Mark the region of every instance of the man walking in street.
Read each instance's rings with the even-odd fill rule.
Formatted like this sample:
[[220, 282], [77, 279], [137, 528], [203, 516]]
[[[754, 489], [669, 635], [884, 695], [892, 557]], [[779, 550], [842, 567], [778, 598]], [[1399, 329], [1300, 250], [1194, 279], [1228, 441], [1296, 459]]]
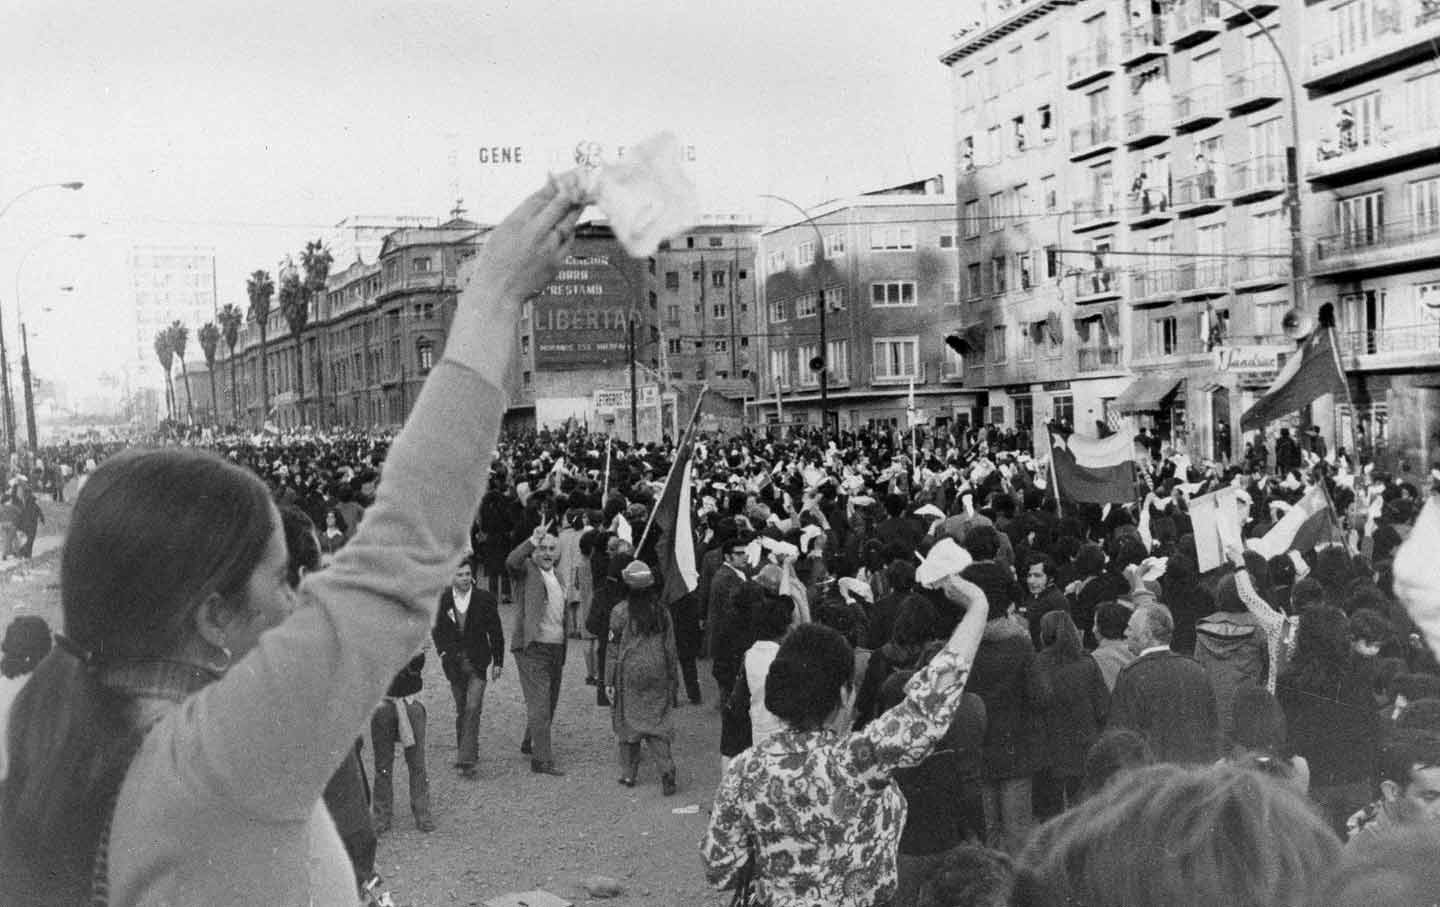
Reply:
[[478, 733], [487, 680], [498, 680], [502, 672], [504, 645], [504, 636], [495, 596], [490, 592], [475, 588], [473, 562], [468, 557], [457, 566], [451, 586], [442, 593], [432, 636], [455, 702], [456, 720], [457, 759], [454, 766], [464, 778], [475, 779], [478, 759]]
[[550, 522], [546, 521], [537, 526], [530, 536], [510, 553], [506, 561], [516, 605], [512, 645], [526, 707], [527, 729], [520, 749], [531, 758], [532, 773], [560, 776], [564, 774], [555, 767], [552, 748], [551, 727], [559, 693], [566, 653], [565, 614], [567, 591], [555, 568], [558, 557], [557, 539], [549, 533]]

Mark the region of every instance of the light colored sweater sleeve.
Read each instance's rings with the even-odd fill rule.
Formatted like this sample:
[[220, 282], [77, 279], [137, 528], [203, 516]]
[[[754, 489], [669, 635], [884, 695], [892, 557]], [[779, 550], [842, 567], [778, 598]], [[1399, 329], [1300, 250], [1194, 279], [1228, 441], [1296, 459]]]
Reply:
[[262, 821], [300, 820], [310, 815], [326, 783], [381, 699], [392, 677], [422, 644], [433, 622], [436, 603], [468, 541], [468, 526], [479, 505], [506, 402], [501, 391], [473, 369], [444, 359], [429, 376], [411, 417], [389, 452], [376, 498], [353, 540], [338, 552], [329, 568], [305, 577], [296, 611], [280, 625], [262, 635], [259, 645], [231, 668], [224, 678], [197, 694], [167, 720], [168, 732], [155, 741], [200, 810], [209, 802], [242, 811]]
[[1394, 588], [1396, 596], [1405, 605], [1410, 616], [1422, 633], [1432, 653], [1440, 654], [1440, 560], [1435, 553], [1440, 552], [1440, 504], [1433, 493], [1426, 502], [1409, 536], [1396, 552], [1394, 560]]

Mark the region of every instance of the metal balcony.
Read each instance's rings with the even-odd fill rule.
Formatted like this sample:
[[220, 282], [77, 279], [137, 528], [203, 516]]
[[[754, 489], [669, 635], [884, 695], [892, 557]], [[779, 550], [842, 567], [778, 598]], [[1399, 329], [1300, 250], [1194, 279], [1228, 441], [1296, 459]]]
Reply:
[[1070, 161], [1078, 161], [1116, 150], [1117, 145], [1114, 117], [1104, 116], [1071, 128], [1070, 133]]
[[1176, 359], [1209, 355], [1208, 343], [1201, 338], [1182, 338], [1167, 342], [1153, 337], [1154, 345], [1143, 348], [1135, 352], [1134, 357], [1137, 362], [1153, 363]]
[[1220, 178], [1221, 171], [1217, 169], [1211, 169], [1175, 179], [1172, 204], [1180, 217], [1189, 217], [1217, 210], [1224, 205], [1223, 182]]
[[1107, 301], [1120, 298], [1122, 294], [1122, 283], [1120, 269], [1112, 267], [1103, 267], [1079, 272], [1073, 275], [1073, 291], [1075, 304], [1086, 304]]
[[1169, 48], [1165, 41], [1165, 20], [1157, 16], [1127, 30], [1122, 37], [1122, 64], [1127, 67], [1135, 66], [1163, 56], [1168, 53]]
[[1115, 68], [1112, 59], [1108, 41], [1102, 41], [1070, 55], [1067, 59], [1067, 88], [1074, 89], [1082, 87], [1112, 74]]
[[1170, 203], [1171, 193], [1167, 180], [1167, 185], [1152, 186], [1147, 184], [1140, 191], [1130, 193], [1129, 200], [1131, 206], [1129, 225], [1132, 229], [1142, 229], [1170, 222], [1176, 217], [1176, 212]]
[[1086, 373], [1116, 370], [1121, 366], [1123, 355], [1123, 348], [1119, 346], [1093, 348], [1081, 348], [1077, 350], [1077, 372]]
[[1440, 6], [1432, 0], [1375, 0], [1356, 9], [1360, 21], [1351, 21], [1349, 33], [1331, 35], [1311, 43], [1312, 52], [1303, 79], [1305, 87], [1319, 91], [1331, 91], [1423, 59], [1433, 57], [1433, 42], [1440, 40]]
[[1241, 9], [1236, 9], [1226, 4], [1222, 11], [1227, 24], [1234, 26], [1242, 26], [1250, 23], [1252, 16], [1257, 19], [1269, 14], [1279, 7], [1277, 0], [1238, 0]]
[[1282, 286], [1290, 282], [1292, 273], [1289, 248], [1269, 247], [1248, 250], [1243, 257], [1238, 257], [1229, 261], [1229, 274], [1232, 285], [1235, 289], [1254, 290]]
[[1074, 200], [1072, 208], [1073, 223], [1071, 228], [1074, 233], [1082, 233], [1113, 225], [1119, 222], [1121, 216], [1117, 196], [1112, 192], [1110, 193]]
[[1183, 262], [1176, 267], [1177, 291], [1182, 298], [1200, 298], [1222, 296], [1230, 292], [1227, 280], [1227, 262], [1222, 259], [1200, 259]]
[[[1389, 359], [1417, 359], [1433, 363], [1440, 355], [1440, 329], [1433, 323], [1427, 324], [1388, 326], [1373, 329], [1345, 331], [1338, 336], [1342, 357], [1353, 360], [1359, 357], [1385, 357]], [[1389, 363], [1391, 367], [1399, 363]]]
[[1276, 196], [1283, 193], [1286, 189], [1287, 179], [1285, 154], [1281, 153], [1260, 156], [1230, 166], [1229, 194], [1234, 204], [1242, 204]]
[[1247, 113], [1275, 103], [1284, 98], [1288, 89], [1282, 68], [1278, 63], [1270, 62], [1255, 65], [1246, 70], [1228, 75], [1226, 79], [1226, 103], [1232, 115]]
[[1187, 133], [1201, 129], [1218, 122], [1223, 118], [1225, 109], [1222, 86], [1215, 84], [1206, 84], [1197, 86], [1182, 94], [1176, 96], [1174, 128], [1177, 133]]
[[[1313, 184], [1340, 185], [1413, 168], [1440, 161], [1440, 126], [1402, 121], [1381, 124], [1368, 133], [1355, 127], [1348, 135], [1316, 144], [1304, 177]], [[1392, 96], [1384, 99], [1386, 103], [1394, 104], [1399, 98]]]
[[1128, 149], [1136, 150], [1160, 143], [1169, 138], [1175, 114], [1170, 106], [1148, 105], [1131, 109], [1126, 112], [1124, 122], [1124, 143]]
[[1335, 277], [1343, 274], [1385, 270], [1399, 266], [1418, 267], [1440, 259], [1440, 216], [1432, 215], [1413, 219], [1367, 225], [1358, 225], [1350, 230], [1324, 237], [1316, 242], [1311, 271], [1314, 275]]
[[879, 369], [872, 369], [871, 386], [880, 385], [886, 386], [899, 385], [909, 385], [912, 381], [917, 385], [926, 383], [926, 367], [925, 363], [920, 363], [915, 373], [900, 375], [881, 374]]
[[1176, 271], [1172, 266], [1145, 268], [1131, 271], [1130, 288], [1130, 300], [1133, 305], [1150, 305], [1167, 303], [1175, 298], [1177, 291]]
[[1167, 26], [1167, 31], [1172, 48], [1178, 50], [1188, 48], [1213, 38], [1224, 30], [1221, 0], [1190, 0], [1178, 4], [1171, 10]]

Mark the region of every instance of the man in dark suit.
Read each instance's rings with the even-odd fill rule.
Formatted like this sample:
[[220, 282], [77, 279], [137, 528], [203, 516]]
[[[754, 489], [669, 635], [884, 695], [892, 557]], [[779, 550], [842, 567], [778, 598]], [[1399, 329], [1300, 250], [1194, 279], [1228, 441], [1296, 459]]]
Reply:
[[464, 778], [475, 778], [478, 758], [478, 732], [487, 679], [498, 680], [503, 667], [504, 635], [494, 594], [475, 587], [473, 562], [467, 557], [456, 568], [451, 587], [442, 592], [432, 636], [455, 701], [456, 719], [457, 759], [454, 766]]
[[710, 619], [710, 653], [712, 660], [712, 673], [720, 690], [718, 704], [722, 704], [734, 685], [746, 650], [753, 641], [749, 639], [748, 614], [742, 615], [737, 611], [736, 602], [740, 588], [748, 579], [748, 559], [746, 551], [750, 541], [740, 534], [725, 540], [721, 548], [723, 563], [716, 571], [710, 585], [710, 598], [707, 609]]
[[1119, 672], [1110, 703], [1109, 728], [1129, 728], [1145, 736], [1158, 761], [1197, 764], [1213, 763], [1219, 756], [1219, 720], [1214, 690], [1204, 670], [1194, 659], [1170, 651], [1174, 619], [1166, 606], [1155, 604], [1136, 607], [1127, 626], [1126, 639], [1138, 658]]

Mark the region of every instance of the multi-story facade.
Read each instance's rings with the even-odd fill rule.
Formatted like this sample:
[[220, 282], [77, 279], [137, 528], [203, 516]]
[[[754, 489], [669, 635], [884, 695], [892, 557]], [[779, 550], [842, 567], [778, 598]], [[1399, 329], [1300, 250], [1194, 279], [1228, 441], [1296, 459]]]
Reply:
[[[757, 406], [760, 419], [821, 423], [820, 364], [826, 369], [832, 424], [841, 427], [906, 426], [910, 392], [914, 387], [916, 409], [924, 409], [937, 430], [971, 418], [976, 396], [969, 392], [963, 361], [948, 349], [943, 338], [962, 327], [953, 196], [943, 192], [943, 179], [936, 178], [817, 206], [808, 218], [764, 232], [757, 266], [764, 269], [759, 298], [765, 341]], [[827, 323], [823, 343], [820, 328], [822, 297]]]
[[1324, 0], [1308, 4], [1304, 14], [1309, 44], [1297, 63], [1297, 77], [1308, 95], [1303, 170], [1308, 186], [1306, 232], [1311, 239], [1312, 306], [1336, 325], [1354, 409], [1344, 400], [1337, 409], [1337, 437], [1392, 470], [1403, 465], [1418, 473], [1436, 461], [1440, 446], [1440, 335], [1440, 77], [1436, 49], [1440, 44], [1440, 6], [1426, 0]]
[[178, 320], [189, 329], [192, 349], [199, 326], [215, 319], [215, 250], [210, 246], [152, 245], [132, 247], [129, 262], [135, 314], [134, 330], [135, 372], [139, 380], [159, 386], [163, 380], [154, 349], [154, 340], [159, 331]]
[[762, 227], [743, 215], [709, 215], [684, 234], [661, 244], [647, 275], [648, 295], [655, 299], [661, 347], [659, 361], [666, 385], [676, 392], [681, 411], [687, 412], [699, 387], [708, 384], [717, 391], [707, 411], [739, 418], [743, 399], [755, 396], [761, 344], [761, 322], [755, 259]]
[[1084, 427], [1128, 416], [1190, 453], [1207, 457], [1239, 454], [1238, 417], [1270, 382], [1289, 348], [1280, 323], [1292, 305], [1285, 153], [1291, 130], [1286, 80], [1272, 38], [1287, 60], [1299, 53], [1291, 1], [1184, 0], [1161, 7], [1146, 0], [1035, 0], [1010, 4], [1002, 19], [973, 30], [941, 58], [954, 72], [958, 144], [958, 213], [966, 236], [960, 250], [966, 285], [972, 338], [985, 345], [983, 378], [990, 420], [1036, 429], [1053, 417]]

